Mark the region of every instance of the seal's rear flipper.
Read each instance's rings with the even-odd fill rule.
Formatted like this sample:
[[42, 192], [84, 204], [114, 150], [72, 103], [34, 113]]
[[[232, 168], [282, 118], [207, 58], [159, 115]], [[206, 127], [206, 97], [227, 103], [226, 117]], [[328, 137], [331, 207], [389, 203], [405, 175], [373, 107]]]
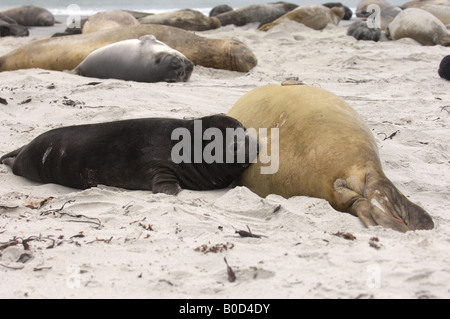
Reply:
[[12, 168], [14, 164], [15, 159], [24, 147], [24, 146], [14, 151], [7, 154], [0, 158], [0, 163], [4, 164]]
[[366, 188], [367, 198], [358, 198], [350, 209], [350, 213], [358, 216], [366, 226], [373, 226], [380, 225], [386, 228], [390, 228], [402, 232], [414, 230], [429, 230], [434, 228], [434, 224], [432, 218], [424, 209], [408, 200], [404, 195], [399, 192], [391, 182], [386, 180], [385, 182], [376, 184], [372, 187]]

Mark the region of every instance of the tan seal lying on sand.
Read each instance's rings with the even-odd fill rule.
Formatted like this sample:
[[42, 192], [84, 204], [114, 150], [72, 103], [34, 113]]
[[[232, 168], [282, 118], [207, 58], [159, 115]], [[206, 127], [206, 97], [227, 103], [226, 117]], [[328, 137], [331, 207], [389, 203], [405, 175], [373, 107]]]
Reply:
[[97, 32], [89, 34], [74, 35], [40, 40], [24, 46], [0, 58], [0, 71], [6, 71], [22, 69], [37, 68], [60, 71], [73, 69], [78, 65], [92, 52], [97, 49], [116, 42], [131, 39], [137, 39], [145, 35], [152, 35], [175, 50], [179, 51], [195, 64], [207, 67], [243, 72], [247, 72], [257, 65], [257, 59], [248, 47], [240, 41], [234, 40], [226, 40], [210, 39], [198, 36], [191, 32], [169, 26], [157, 25], [138, 25]]
[[220, 21], [222, 26], [233, 24], [237, 26], [243, 26], [247, 24], [257, 22], [261, 25], [271, 22], [282, 16], [288, 12], [298, 7], [298, 5], [290, 3], [284, 2], [275, 2], [277, 3], [260, 4], [256, 4], [247, 6], [219, 14], [216, 16]]
[[112, 11], [100, 12], [94, 15], [90, 16], [85, 24], [84, 24], [82, 32], [85, 34], [95, 32], [111, 29], [124, 26], [129, 26], [138, 25], [139, 23], [136, 18], [129, 13], [124, 11], [118, 10], [114, 10]]
[[306, 25], [306, 26], [316, 30], [323, 30], [330, 22], [337, 26], [345, 14], [345, 9], [342, 7], [335, 7], [331, 8], [331, 9], [321, 5], [305, 5], [287, 13], [273, 22], [263, 25], [259, 29], [263, 31], [267, 31], [286, 20], [291, 20]]
[[[315, 87], [303, 85], [280, 86], [276, 85], [267, 85], [251, 91], [238, 100], [228, 114], [238, 120], [246, 127], [258, 130], [262, 128], [279, 128], [279, 170], [274, 174], [261, 174], [261, 160], [253, 164], [242, 175], [240, 183], [260, 195], [278, 194], [286, 198], [297, 196], [307, 196], [326, 199], [336, 210], [350, 213], [359, 217], [366, 226], [379, 225], [401, 231], [424, 229], [432, 229], [434, 225], [432, 219], [422, 208], [411, 202], [401, 194], [383, 172], [376, 143], [370, 130], [358, 113], [339, 97], [325, 90]], [[269, 139], [267, 145], [262, 144], [260, 153], [267, 154], [267, 149], [272, 149], [271, 143], [278, 143]], [[260, 142], [264, 141], [259, 137]]]
[[203, 31], [207, 30], [216, 29], [220, 27], [221, 25], [220, 21], [214, 17], [208, 17], [198, 11], [189, 9], [185, 9], [172, 12], [168, 12], [146, 16], [146, 17], [139, 19], [140, 24], [156, 24], [167, 25], [180, 28], [185, 30], [194, 31]]

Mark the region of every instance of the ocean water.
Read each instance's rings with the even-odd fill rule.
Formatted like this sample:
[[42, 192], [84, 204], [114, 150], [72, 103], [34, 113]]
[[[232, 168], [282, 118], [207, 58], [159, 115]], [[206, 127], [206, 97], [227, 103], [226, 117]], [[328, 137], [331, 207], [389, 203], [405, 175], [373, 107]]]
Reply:
[[[46, 8], [55, 15], [68, 15], [73, 14], [74, 8], [82, 15], [91, 15], [97, 12], [116, 9], [123, 9], [154, 13], [186, 8], [196, 9], [208, 14], [211, 9], [217, 5], [222, 4], [227, 4], [235, 8], [237, 8], [252, 4], [260, 4], [279, 1], [277, 0], [0, 0], [0, 10], [30, 4]], [[287, 2], [295, 3], [299, 5], [308, 4], [320, 4], [333, 1], [337, 2], [340, 0], [284, 0]], [[351, 8], [355, 8], [360, 0], [341, 0], [341, 2]], [[401, 4], [403, 0], [393, 0], [389, 3], [396, 4]]]

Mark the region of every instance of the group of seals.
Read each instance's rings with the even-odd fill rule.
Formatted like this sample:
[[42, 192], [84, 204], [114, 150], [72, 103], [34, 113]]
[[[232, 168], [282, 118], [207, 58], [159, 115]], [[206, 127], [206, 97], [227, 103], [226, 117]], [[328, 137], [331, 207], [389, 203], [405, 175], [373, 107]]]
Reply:
[[368, 226], [379, 225], [401, 231], [433, 228], [433, 222], [430, 216], [420, 207], [411, 202], [395, 188], [383, 172], [376, 143], [370, 130], [355, 110], [337, 96], [325, 90], [315, 87], [303, 85], [282, 86], [278, 85], [268, 85], [253, 90], [239, 99], [227, 115], [237, 119], [247, 128], [279, 129], [279, 140], [267, 139], [267, 143], [262, 143], [261, 154], [267, 154], [267, 149], [272, 149], [271, 143], [277, 143], [279, 151], [279, 168], [277, 173], [269, 175], [260, 174], [262, 165], [259, 161], [251, 165], [242, 175], [239, 182], [261, 196], [266, 196], [274, 193], [287, 198], [294, 196], [308, 196], [326, 199], [337, 211], [348, 212], [357, 216]]
[[[78, 189], [84, 189], [95, 187], [99, 184], [133, 190], [149, 190], [155, 193], [178, 194], [181, 189], [208, 190], [228, 187], [249, 165], [253, 159], [248, 151], [243, 162], [234, 161], [226, 163], [225, 156], [229, 151], [233, 157], [240, 148], [233, 139], [228, 146], [225, 139], [221, 145], [224, 158], [222, 162], [188, 161], [177, 163], [172, 160], [172, 149], [178, 142], [172, 139], [172, 133], [177, 129], [184, 128], [194, 136], [196, 128], [195, 120], [187, 120], [156, 118], [148, 118], [59, 128], [47, 132], [37, 137], [27, 145], [2, 157], [1, 162], [11, 167], [14, 173], [40, 183], [54, 183]], [[201, 137], [210, 128], [219, 129], [225, 137], [227, 128], [246, 129], [237, 120], [223, 115], [214, 115], [199, 119]], [[251, 144], [251, 137], [247, 135], [242, 143]], [[207, 145], [199, 145], [203, 150]], [[196, 142], [193, 138], [192, 143]]]
[[153, 35], [160, 41], [183, 54], [196, 65], [242, 72], [247, 72], [257, 65], [257, 59], [250, 49], [240, 41], [234, 40], [209, 39], [181, 29], [162, 25], [136, 25], [91, 33], [61, 37], [52, 38], [36, 41], [15, 50], [4, 56], [0, 57], [0, 72], [21, 69], [37, 68], [61, 71], [74, 69], [93, 51], [110, 44], [129, 39], [138, 39], [145, 35]]
[[[218, 128], [223, 132], [228, 128], [278, 128], [281, 132], [279, 141], [267, 139], [264, 147], [271, 149], [271, 143], [278, 143], [279, 155], [279, 171], [268, 176], [261, 173], [261, 163], [250, 164], [253, 160], [247, 148], [245, 163], [204, 163], [174, 163], [171, 157], [174, 144], [170, 134], [177, 128], [184, 128], [191, 132], [195, 131], [194, 121], [170, 119], [140, 119], [60, 128], [40, 135], [29, 144], [2, 157], [0, 162], [10, 166], [15, 174], [43, 183], [56, 183], [73, 188], [86, 189], [101, 184], [129, 189], [148, 190], [175, 195], [182, 189], [205, 190], [228, 187], [235, 179], [263, 197], [274, 193], [287, 197], [303, 195], [326, 199], [335, 209], [357, 215], [366, 226], [379, 225], [401, 231], [434, 228], [433, 220], [425, 211], [402, 195], [383, 172], [375, 140], [362, 119], [350, 106], [333, 94], [319, 88], [301, 85], [267, 85], [249, 92], [236, 103], [227, 116], [218, 115], [202, 118], [202, 134], [209, 128]], [[82, 76], [113, 77], [137, 81], [186, 81], [189, 77], [194, 64], [246, 72], [256, 65], [256, 59], [246, 46], [237, 41], [207, 39], [177, 28], [159, 25], [133, 25], [64, 38], [49, 39], [35, 42], [0, 58], [0, 71], [39, 67], [44, 69], [63, 70], [73, 69]], [[307, 19], [312, 13], [301, 16], [304, 6], [289, 11], [294, 20], [308, 25]], [[449, 56], [440, 63], [439, 75], [448, 79]], [[235, 144], [222, 144], [223, 154], [240, 148]], [[346, 11], [321, 6], [325, 10], [336, 11], [340, 20]], [[396, 36], [401, 28], [387, 28]], [[250, 144], [251, 137], [246, 135], [245, 143]], [[310, 10], [319, 6], [305, 7]], [[122, 60], [128, 55], [129, 61]]]
[[374, 19], [370, 21], [360, 20], [354, 22], [347, 31], [347, 34], [352, 36], [359, 40], [367, 40], [378, 41], [384, 31], [388, 39], [393, 40], [397, 40], [403, 38], [411, 38], [423, 45], [437, 45], [450, 46], [450, 32], [445, 25], [450, 23], [450, 2], [447, 0], [418, 0], [409, 2], [400, 7], [398, 6], [392, 6], [384, 0], [363, 0], [358, 4], [357, 15], [358, 17]]
[[147, 35], [138, 39], [134, 39], [122, 41], [105, 46], [93, 52], [74, 70], [76, 74], [84, 76], [100, 78], [114, 78], [128, 81], [149, 82], [184, 82], [188, 81], [194, 68], [194, 64], [182, 54], [159, 41], [153, 35]]

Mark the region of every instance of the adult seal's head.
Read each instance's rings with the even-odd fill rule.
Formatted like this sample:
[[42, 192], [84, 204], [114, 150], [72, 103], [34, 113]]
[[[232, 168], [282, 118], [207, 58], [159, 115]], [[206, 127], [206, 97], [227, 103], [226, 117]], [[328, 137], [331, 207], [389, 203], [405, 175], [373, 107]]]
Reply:
[[182, 54], [159, 41], [153, 35], [148, 35], [137, 39], [127, 40], [108, 45], [93, 52], [74, 70], [76, 74], [89, 77], [104, 78], [114, 78], [128, 81], [147, 82], [183, 82], [188, 81], [194, 68], [194, 64]]
[[53, 26], [55, 23], [55, 19], [52, 13], [45, 9], [37, 6], [27, 5], [3, 11], [1, 13], [15, 20], [19, 25], [26, 26]]
[[228, 114], [237, 119], [248, 128], [267, 129], [267, 135], [273, 135], [269, 130], [278, 129], [278, 138], [267, 139], [267, 143], [262, 143], [261, 154], [267, 154], [268, 150], [279, 150], [278, 171], [272, 174], [262, 174], [261, 170], [266, 164], [260, 160], [250, 166], [243, 174], [239, 182], [261, 196], [277, 194], [287, 198], [295, 196], [307, 196], [326, 199], [336, 210], [350, 213], [360, 218], [366, 226], [379, 225], [401, 231], [421, 229], [430, 229], [434, 227], [432, 219], [424, 209], [413, 203], [401, 193], [384, 174], [378, 153], [377, 144], [371, 131], [357, 112], [344, 101], [328, 91], [315, 87], [304, 85], [292, 85], [288, 86], [268, 85], [253, 90], [237, 101]]
[[449, 55], [445, 57], [444, 58], [440, 64], [439, 70], [438, 72], [441, 77], [445, 79], [450, 80], [450, 55]]
[[255, 139], [249, 136], [242, 124], [235, 119], [222, 115], [215, 115], [193, 120], [185, 120], [162, 118], [137, 119], [87, 125], [65, 127], [49, 131], [39, 136], [25, 146], [2, 157], [0, 161], [12, 168], [14, 174], [42, 183], [53, 183], [79, 189], [85, 189], [99, 185], [104, 185], [134, 190], [150, 190], [154, 192], [175, 195], [182, 189], [207, 190], [226, 188], [247, 168], [257, 154], [251, 152], [249, 145], [257, 144]]

